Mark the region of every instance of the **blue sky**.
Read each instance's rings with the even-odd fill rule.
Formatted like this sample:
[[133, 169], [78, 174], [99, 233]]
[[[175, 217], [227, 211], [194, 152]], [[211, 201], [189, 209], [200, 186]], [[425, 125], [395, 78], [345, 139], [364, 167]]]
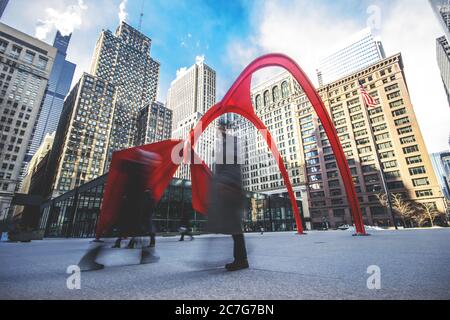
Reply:
[[[450, 131], [450, 109], [446, 100], [435, 58], [435, 39], [443, 33], [426, 0], [243, 0], [145, 0], [145, 13], [142, 31], [153, 39], [152, 56], [161, 63], [159, 98], [164, 102], [171, 81], [175, 79], [177, 70], [194, 64], [196, 56], [204, 55], [206, 63], [217, 71], [218, 100], [222, 97], [242, 69], [257, 56], [272, 52], [280, 52], [290, 55], [303, 67], [312, 80], [316, 83], [315, 70], [319, 59], [338, 45], [341, 40], [366, 27], [375, 7], [380, 20], [374, 31], [381, 39], [388, 55], [401, 52], [404, 58], [406, 75], [417, 117], [430, 152], [441, 151], [448, 148], [448, 138]], [[115, 29], [119, 22], [119, 5], [124, 0], [11, 0], [2, 21], [32, 35], [37, 34], [37, 27], [41, 26], [39, 36], [48, 42], [52, 41], [57, 26], [74, 31], [69, 52], [69, 59], [78, 65], [75, 82], [83, 71], [88, 71], [95, 43], [102, 29]], [[128, 23], [137, 27], [142, 0], [127, 0], [124, 7]], [[430, 110], [434, 111], [439, 117], [430, 117]]]

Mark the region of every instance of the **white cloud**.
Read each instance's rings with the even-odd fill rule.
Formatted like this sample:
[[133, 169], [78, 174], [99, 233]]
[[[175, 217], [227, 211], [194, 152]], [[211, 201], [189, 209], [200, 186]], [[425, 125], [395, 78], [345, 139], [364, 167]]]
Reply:
[[204, 63], [205, 59], [205, 55], [204, 54], [202, 55], [197, 55], [195, 59], [196, 63], [196, 64], [200, 64]]
[[176, 72], [176, 79], [178, 79], [182, 77], [182, 76], [186, 74], [187, 70], [187, 67], [183, 67], [179, 69]]
[[128, 11], [127, 13], [126, 9], [127, 1], [129, 0], [122, 0], [122, 1], [119, 6], [119, 11], [118, 15], [120, 22], [125, 22], [128, 16]]
[[68, 7], [63, 11], [59, 11], [53, 8], [46, 8], [46, 18], [38, 21], [36, 25], [35, 34], [36, 37], [41, 40], [45, 40], [50, 32], [56, 29], [60, 31], [64, 36], [68, 35], [74, 32], [75, 29], [79, 29], [82, 24], [82, 19], [83, 11], [88, 9], [83, 0], [78, 0], [77, 5], [72, 5]]
[[[320, 59], [324, 57], [335, 44], [366, 27], [362, 22], [368, 13], [363, 7], [360, 18], [346, 18], [323, 4], [316, 1], [303, 0], [282, 2], [269, 0], [252, 7], [253, 27], [255, 31], [248, 39], [231, 41], [228, 46], [226, 58], [235, 70], [240, 70], [257, 57], [263, 54], [279, 52], [289, 55], [301, 66], [313, 82], [317, 85], [316, 68]], [[406, 75], [412, 100], [424, 138], [430, 152], [448, 149], [448, 136], [450, 129], [450, 109], [446, 100], [435, 58], [435, 38], [439, 36], [439, 27], [427, 1], [415, 0], [396, 0], [383, 3], [381, 15], [381, 35], [387, 55], [401, 52], [404, 58]], [[257, 75], [253, 81], [260, 82], [263, 78], [278, 72], [269, 70], [266, 74]], [[429, 113], [433, 109], [433, 116]]]

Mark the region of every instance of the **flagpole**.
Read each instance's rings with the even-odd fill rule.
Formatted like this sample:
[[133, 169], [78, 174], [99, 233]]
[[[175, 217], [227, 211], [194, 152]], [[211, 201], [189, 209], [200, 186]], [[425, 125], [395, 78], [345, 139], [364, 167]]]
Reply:
[[[376, 162], [378, 166], [380, 171], [381, 181], [386, 194], [386, 198], [388, 215], [392, 218], [394, 227], [395, 227], [395, 230], [398, 230], [395, 217], [393, 213], [392, 206], [391, 195], [389, 190], [387, 184], [384, 171], [383, 166], [381, 162], [373, 129], [372, 125], [369, 110], [368, 112], [369, 107], [363, 98], [363, 102], [365, 106], [365, 111], [368, 121], [370, 134], [372, 138], [374, 144], [375, 150], [375, 154]], [[359, 81], [361, 88], [365, 86]]]

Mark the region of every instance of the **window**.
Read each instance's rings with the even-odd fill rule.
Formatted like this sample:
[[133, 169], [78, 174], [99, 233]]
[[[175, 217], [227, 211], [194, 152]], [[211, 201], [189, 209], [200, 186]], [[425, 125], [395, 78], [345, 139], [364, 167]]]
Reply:
[[358, 151], [359, 154], [370, 153], [372, 150], [370, 146], [362, 148], [357, 149], [359, 150]]
[[364, 138], [356, 140], [356, 144], [359, 146], [360, 145], [368, 144], [370, 142], [368, 138]]
[[406, 126], [408, 127], [401, 128], [397, 130], [399, 135], [400, 135], [412, 132], [412, 127], [410, 126]]
[[371, 119], [371, 123], [373, 124], [378, 123], [384, 121], [384, 116], [382, 115], [375, 117]]
[[365, 123], [366, 122], [363, 121], [356, 123], [351, 126], [355, 129], [356, 129], [364, 127]]
[[373, 127], [373, 131], [376, 132], [382, 131], [386, 129], [387, 129], [387, 125], [385, 124], [380, 124], [382, 125], [375, 126]]
[[394, 157], [395, 157], [395, 155], [394, 151], [386, 151], [388, 152], [384, 152], [380, 153], [380, 158], [383, 159]]
[[422, 163], [422, 159], [420, 155], [416, 156], [406, 158], [406, 161], [408, 165], [413, 164]]
[[340, 186], [339, 180], [330, 180], [332, 181], [328, 181], [328, 186], [331, 188], [335, 188]]
[[257, 108], [261, 107], [262, 103], [261, 95], [257, 95], [256, 98], [256, 108], [259, 109]]
[[386, 87], [385, 88], [385, 92], [387, 92], [397, 89], [399, 87], [397, 83], [390, 85]]
[[414, 175], [425, 174], [426, 172], [425, 167], [423, 166], [418, 167], [410, 168], [409, 171], [410, 175]]
[[276, 86], [272, 89], [272, 97], [274, 102], [277, 102], [279, 100], [280, 96], [279, 92], [279, 88], [280, 87]]
[[370, 174], [372, 175], [368, 175], [364, 176], [364, 179], [365, 183], [369, 183], [378, 182], [379, 178], [378, 179], [378, 174]]
[[395, 98], [400, 97], [401, 93], [400, 95], [400, 91], [396, 91], [396, 92], [391, 93], [387, 95], [387, 98], [390, 100]]
[[397, 100], [390, 103], [390, 108], [395, 108], [403, 105], [404, 104], [403, 99], [399, 99], [401, 100]]
[[413, 180], [413, 185], [416, 187], [425, 186], [430, 184], [428, 178], [420, 178], [418, 179], [413, 179], [412, 182]]
[[392, 147], [392, 142], [388, 141], [390, 142], [380, 143], [382, 144], [377, 144], [377, 146], [378, 150], [382, 150], [387, 149]]
[[409, 136], [407, 137], [401, 138], [400, 140], [401, 144], [404, 144], [416, 142], [415, 136]]
[[389, 133], [385, 132], [387, 133], [385, 133], [378, 135], [375, 136], [375, 140], [377, 141], [389, 139], [390, 137]]
[[351, 114], [357, 112], [361, 110], [361, 106], [359, 105], [354, 107], [353, 107], [349, 109], [349, 111]]
[[403, 148], [404, 155], [405, 154], [410, 154], [408, 153], [418, 152], [419, 150], [418, 146], [416, 145], [412, 146], [411, 146]]
[[395, 125], [398, 126], [405, 124], [411, 123], [410, 122], [410, 121], [408, 117], [403, 117], [405, 118], [401, 118], [394, 121]]
[[345, 115], [344, 111], [341, 111], [333, 113], [333, 119], [337, 119], [345, 116]]
[[21, 52], [22, 52], [22, 48], [18, 46], [14, 45], [13, 46], [11, 54], [14, 58], [18, 58]]
[[339, 173], [336, 171], [331, 171], [327, 173], [327, 178], [330, 179], [337, 178], [339, 177]]
[[383, 168], [386, 169], [396, 168], [397, 166], [398, 165], [396, 160], [391, 160], [393, 161], [390, 161], [382, 163]]
[[376, 172], [377, 170], [375, 166], [376, 165], [364, 165], [366, 166], [362, 166], [362, 170], [364, 174], [365, 173]]
[[282, 97], [283, 99], [288, 97], [290, 94], [289, 90], [289, 86], [287, 82], [288, 81], [284, 81], [281, 86], [282, 88]]
[[32, 64], [34, 60], [35, 54], [29, 51], [26, 51], [24, 58], [24, 61], [30, 64]]
[[428, 197], [433, 196], [433, 194], [432, 190], [428, 189], [429, 190], [424, 190], [416, 191], [415, 193], [417, 198], [418, 197]]
[[4, 53], [5, 52], [8, 45], [8, 42], [2, 39], [0, 39], [0, 52]]
[[392, 180], [397, 179], [401, 177], [400, 171], [396, 170], [398, 171], [395, 171], [385, 172], [386, 179], [388, 180]]
[[48, 59], [44, 57], [40, 56], [38, 60], [38, 62], [37, 66], [41, 69], [43, 70], [46, 69], [48, 61]]
[[367, 134], [367, 130], [365, 129], [357, 131], [354, 132], [355, 137], [359, 137]]
[[404, 188], [404, 185], [402, 181], [394, 181], [396, 182], [391, 182], [387, 183], [387, 186], [389, 190], [402, 189]]

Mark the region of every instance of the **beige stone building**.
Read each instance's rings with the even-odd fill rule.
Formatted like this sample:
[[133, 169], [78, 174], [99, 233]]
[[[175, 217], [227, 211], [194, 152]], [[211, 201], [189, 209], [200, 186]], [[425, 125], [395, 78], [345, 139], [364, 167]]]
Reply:
[[4, 24], [0, 23], [0, 220], [10, 211], [11, 201], [19, 186], [19, 178], [27, 150], [32, 140], [33, 130], [47, 86], [57, 51], [57, 49], [41, 41]]
[[[401, 194], [415, 204], [424, 203], [434, 203], [439, 212], [444, 212], [444, 203], [436, 177], [418, 124], [409, 93], [401, 54], [396, 54], [378, 62], [362, 70], [322, 87], [318, 90], [334, 123], [352, 172], [363, 211], [366, 224], [386, 226], [392, 224], [392, 218], [378, 200], [376, 195], [384, 191], [380, 175], [380, 163], [384, 170], [387, 186], [391, 193]], [[313, 227], [320, 227], [325, 216], [332, 227], [352, 222], [343, 185], [331, 147], [322, 126], [311, 106], [307, 98], [303, 96], [298, 99], [297, 104], [296, 120], [299, 124], [301, 163], [305, 163], [305, 171], [307, 178], [309, 206]], [[359, 80], [363, 83], [367, 92], [377, 101], [377, 106], [369, 109], [365, 106], [360, 91]], [[377, 161], [376, 150], [378, 150], [380, 162]]]

